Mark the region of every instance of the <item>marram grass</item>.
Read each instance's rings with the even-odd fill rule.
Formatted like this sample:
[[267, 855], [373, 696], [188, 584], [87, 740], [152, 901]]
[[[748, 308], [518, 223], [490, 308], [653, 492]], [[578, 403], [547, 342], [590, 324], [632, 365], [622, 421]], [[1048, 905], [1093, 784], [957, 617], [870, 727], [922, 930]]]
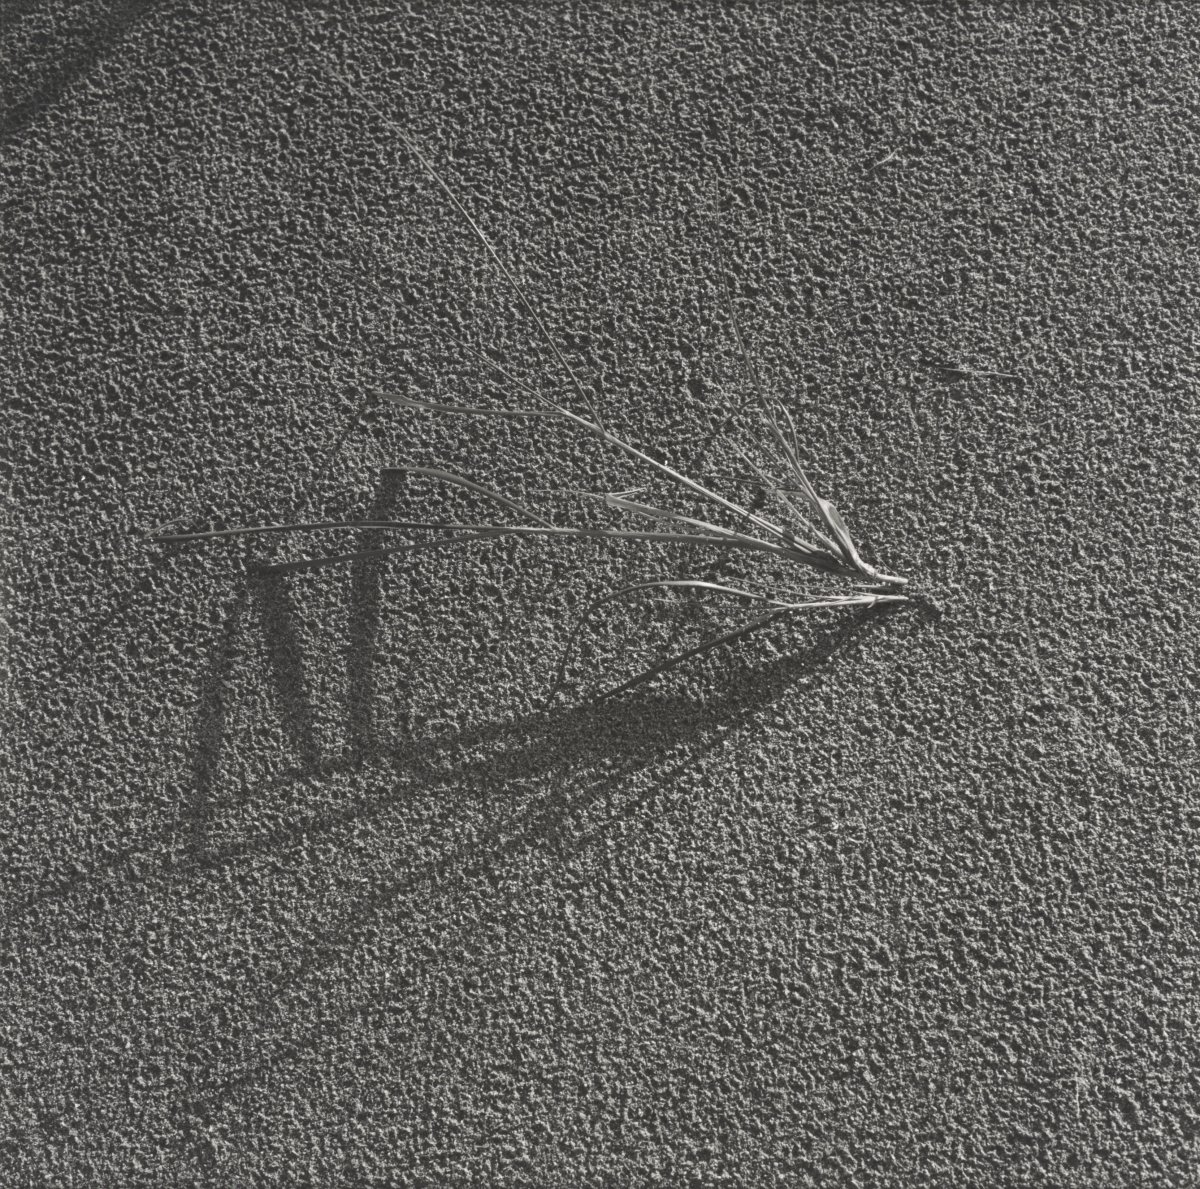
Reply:
[[570, 636], [554, 688], [560, 686], [571, 647], [589, 619], [600, 607], [637, 592], [683, 590], [757, 603], [760, 612], [749, 622], [710, 639], [647, 670], [601, 696], [613, 696], [783, 616], [819, 608], [840, 607], [868, 608], [907, 602], [905, 578], [879, 570], [863, 558], [838, 507], [818, 494], [804, 470], [796, 427], [784, 406], [767, 400], [739, 328], [727, 287], [725, 295], [738, 348], [753, 382], [766, 442], [789, 477], [785, 484], [776, 482], [742, 450], [735, 451], [754, 477], [747, 479], [784, 514], [771, 518], [656, 460], [607, 427], [522, 287], [447, 182], [407, 134], [397, 129], [412, 154], [455, 207], [538, 329], [587, 415], [550, 399], [479, 352], [471, 352], [522, 397], [519, 404], [505, 408], [427, 401], [392, 393], [380, 394], [400, 409], [427, 414], [531, 419], [564, 423], [641, 464], [704, 510], [694, 515], [669, 507], [632, 500], [629, 493], [590, 493], [617, 516], [617, 523], [605, 527], [557, 523], [495, 489], [457, 473], [423, 465], [390, 468], [468, 492], [493, 503], [504, 516], [486, 522], [357, 520], [255, 525], [215, 531], [159, 535], [159, 542], [185, 542], [255, 534], [374, 529], [396, 532], [402, 539], [387, 547], [262, 565], [264, 571], [279, 572], [451, 546], [504, 536], [572, 540], [643, 542], [695, 550], [766, 557], [790, 567], [855, 581], [849, 592], [815, 594], [776, 587], [764, 592], [694, 577], [663, 577], [619, 588], [590, 604]]

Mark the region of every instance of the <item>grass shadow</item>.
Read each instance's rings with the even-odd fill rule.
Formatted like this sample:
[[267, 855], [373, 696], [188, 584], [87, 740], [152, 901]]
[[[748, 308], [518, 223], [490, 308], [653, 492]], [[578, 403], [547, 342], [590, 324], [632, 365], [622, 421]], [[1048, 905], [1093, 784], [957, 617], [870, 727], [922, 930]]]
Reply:
[[299, 619], [285, 576], [269, 571], [252, 576], [251, 585], [258, 607], [279, 716], [290, 745], [304, 770], [317, 769], [322, 759], [318, 735], [317, 718], [304, 664], [304, 651]]
[[[70, 36], [67, 51], [56, 60], [48, 53], [44, 63], [38, 63], [30, 72], [34, 77], [23, 91], [6, 100], [0, 115], [0, 145], [6, 144], [28, 129], [41, 113], [58, 101], [71, 85], [91, 72], [120, 42], [128, 33], [158, 5], [158, 0], [118, 0], [109, 4], [92, 4], [91, 18], [83, 29]], [[30, 0], [6, 6], [0, 16], [7, 30], [14, 30], [18, 22], [30, 19], [38, 5]]]
[[233, 666], [238, 656], [237, 641], [249, 604], [249, 590], [243, 589], [228, 606], [218, 642], [214, 648], [208, 672], [201, 686], [194, 726], [195, 745], [190, 792], [179, 814], [179, 825], [183, 839], [172, 838], [171, 859], [173, 866], [179, 862], [177, 847], [181, 840], [187, 855], [203, 854], [207, 845], [207, 817], [218, 785], [226, 734], [226, 693]]
[[[346, 657], [348, 681], [346, 715], [347, 745], [351, 759], [362, 762], [379, 750], [375, 719], [376, 688], [375, 671], [378, 635], [381, 617], [382, 577], [387, 565], [386, 559], [378, 557], [360, 557], [351, 562], [351, 590]], [[406, 478], [403, 473], [385, 470], [368, 516], [372, 520], [386, 520], [404, 487]], [[364, 552], [385, 547], [389, 535], [379, 529], [361, 533], [358, 550]]]
[[[348, 707], [354, 745], [342, 756], [325, 758], [306, 748], [299, 763], [240, 793], [241, 801], [273, 800], [296, 782], [371, 769], [390, 778], [390, 789], [344, 801], [336, 812], [312, 813], [237, 843], [213, 843], [209, 821], [219, 799], [231, 673], [241, 654], [238, 642], [251, 608], [252, 591], [249, 585], [231, 600], [199, 694], [191, 784], [168, 831], [112, 853], [91, 869], [34, 891], [0, 915], [8, 925], [45, 903], [60, 901], [104, 881], [130, 880], [146, 890], [157, 880], [186, 880], [315, 837], [391, 812], [407, 781], [435, 782], [486, 795], [492, 790], [537, 782], [558, 774], [557, 791], [513, 821], [495, 821], [485, 839], [510, 854], [508, 834], [562, 848], [585, 845], [580, 834], [572, 843], [566, 827], [619, 783], [666, 749], [719, 722], [733, 726], [791, 689], [797, 681], [851, 649], [891, 613], [885, 609], [864, 611], [822, 633], [810, 649], [755, 668], [730, 669], [725, 693], [708, 702], [661, 694], [646, 686], [614, 700], [539, 713], [514, 723], [491, 723], [438, 738], [384, 744], [375, 730], [370, 652], [379, 606], [379, 573], [360, 579], [366, 596], [351, 629], [351, 655], [366, 662], [363, 675], [349, 686]], [[278, 629], [276, 670], [285, 685], [297, 663], [295, 627]], [[590, 769], [616, 754], [622, 761], [610, 779], [584, 787], [572, 773]], [[407, 877], [380, 891], [368, 915], [411, 886]], [[292, 707], [293, 732], [304, 738], [312, 720], [311, 707]], [[443, 859], [411, 878], [444, 877], [464, 857]], [[753, 691], [750, 695], [731, 688], [739, 672]], [[461, 763], [454, 756], [483, 752], [485, 758]], [[612, 816], [614, 822], [637, 808], [628, 804]], [[603, 830], [592, 824], [586, 837], [593, 842]]]
[[[393, 811], [406, 780], [423, 778], [439, 759], [484, 747], [484, 755], [442, 767], [441, 778], [458, 792], [474, 789], [487, 795], [491, 819], [426, 862], [400, 870], [354, 900], [292, 953], [293, 962], [252, 989], [234, 991], [235, 1005], [221, 1001], [210, 1006], [213, 1021], [238, 1016], [240, 1034], [255, 1037], [254, 1052], [232, 1072], [226, 1063], [193, 1100], [199, 1109], [253, 1083], [262, 1072], [323, 1043], [330, 1020], [319, 1031], [301, 1032], [272, 1047], [263, 1043], [268, 1017], [289, 994], [296, 993], [363, 944], [405, 895], [428, 889], [441, 903], [469, 892], [482, 877], [498, 883], [503, 864], [532, 848], [545, 848], [562, 861], [592, 845], [645, 809], [645, 801], [721, 742], [727, 729], [745, 724], [804, 679], [858, 648], [888, 613], [870, 609], [825, 630], [804, 653], [731, 672], [734, 678], [718, 698], [707, 700], [643, 691], [617, 700], [534, 716], [506, 726], [491, 725], [436, 741], [416, 742], [385, 758], [398, 780], [390, 793], [343, 806], [334, 814], [308, 818], [241, 844], [209, 852], [203, 866], [220, 870], [241, 860]], [[509, 812], [506, 790], [536, 788], [538, 792]], [[656, 776], [649, 790], [631, 795], [626, 790], [649, 770]], [[686, 758], [664, 766], [663, 757], [688, 743]]]

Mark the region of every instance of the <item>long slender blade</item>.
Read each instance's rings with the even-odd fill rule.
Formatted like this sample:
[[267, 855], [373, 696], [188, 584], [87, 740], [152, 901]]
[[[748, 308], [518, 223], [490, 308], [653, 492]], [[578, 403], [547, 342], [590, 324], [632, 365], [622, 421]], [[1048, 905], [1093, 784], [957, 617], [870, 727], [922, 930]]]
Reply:
[[484, 531], [471, 533], [462, 533], [426, 541], [408, 542], [398, 545], [349, 553], [299, 559], [293, 561], [261, 564], [257, 568], [258, 573], [280, 573], [301, 571], [350, 561], [380, 559], [403, 553], [412, 553], [452, 547], [487, 539], [494, 539], [503, 533], [496, 531]]
[[480, 494], [496, 502], [521, 516], [526, 517], [545, 527], [555, 527], [550, 521], [497, 491], [484, 485], [440, 468], [412, 466], [385, 467], [385, 472], [398, 472], [425, 476]]
[[380, 392], [380, 396], [391, 403], [418, 410], [462, 415], [503, 417], [512, 418], [554, 418], [562, 416], [557, 410], [501, 409], [434, 402], [390, 393]]
[[597, 700], [613, 696], [634, 687], [722, 644], [731, 641], [782, 614], [794, 611], [849, 607], [869, 607], [910, 601], [904, 596], [882, 593], [868, 593], [792, 601], [785, 601], [757, 592], [700, 579], [659, 579], [630, 585], [605, 594], [591, 603], [580, 617], [565, 646], [547, 702], [564, 682], [567, 663], [574, 645], [593, 615], [601, 606], [631, 594], [652, 589], [693, 589], [749, 599], [770, 606], [771, 610], [747, 626], [722, 634], [654, 666], [619, 686], [598, 695]]
[[594, 403], [586, 393], [572, 368], [514, 274], [503, 261], [487, 236], [431, 161], [417, 145], [413, 137], [392, 122], [395, 129], [410, 151], [448, 198], [469, 227], [509, 285], [537, 327], [544, 341], [569, 378], [571, 385], [584, 405], [602, 427], [603, 421]]
[[701, 519], [690, 517], [672, 510], [659, 508], [627, 499], [614, 494], [610, 494], [605, 497], [605, 502], [608, 506], [637, 515], [653, 519], [663, 519], [678, 523], [686, 524], [720, 536], [747, 541], [756, 539]]

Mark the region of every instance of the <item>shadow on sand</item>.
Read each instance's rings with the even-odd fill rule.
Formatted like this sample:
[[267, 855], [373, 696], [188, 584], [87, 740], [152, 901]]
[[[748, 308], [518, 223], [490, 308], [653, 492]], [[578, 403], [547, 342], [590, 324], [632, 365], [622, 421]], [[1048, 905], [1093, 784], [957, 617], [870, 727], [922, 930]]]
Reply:
[[[588, 847], [644, 808], [646, 800], [691, 766], [724, 736], [837, 658], [847, 659], [890, 613], [882, 609], [858, 613], [820, 632], [808, 650], [761, 665], [731, 665], [725, 693], [701, 700], [642, 689], [618, 699], [533, 714], [514, 722], [488, 724], [442, 737], [380, 747], [366, 743], [374, 734], [365, 728], [350, 734], [357, 745], [345, 756], [298, 767], [272, 780], [272, 788], [322, 774], [356, 771], [374, 774], [375, 792], [340, 805], [336, 812], [313, 815], [231, 845], [202, 847], [183, 859], [177, 876], [224, 869], [251, 855], [268, 853], [391, 813], [415, 790], [446, 787], [459, 797], [472, 797], [485, 826], [465, 832], [437, 856], [380, 879], [290, 953], [290, 964], [253, 988], [239, 988], [235, 1006], [223, 1001], [207, 1009], [215, 1018], [236, 1015], [243, 1035], [256, 1035], [279, 1001], [352, 953], [377, 928], [393, 904], [416, 891], [430, 891], [440, 900], [468, 892], [482, 877], [498, 884], [505, 861], [538, 846], [564, 860]], [[256, 1044], [244, 1062], [225, 1062], [194, 1089], [193, 1106], [202, 1113], [238, 1088], [251, 1085], [268, 1066], [299, 1056], [321, 1042], [323, 1034], [300, 1031], [277, 1043]], [[362, 702], [371, 687], [369, 665], [349, 697], [350, 723], [371, 723], [370, 707]], [[274, 671], [290, 683], [280, 694], [281, 708], [295, 695], [291, 668], [280, 664]], [[269, 619], [286, 637], [270, 650], [289, 651], [287, 615]], [[365, 617], [350, 648], [363, 647], [373, 633]], [[309, 720], [307, 714], [293, 710], [295, 724]], [[674, 758], [681, 744], [687, 744], [684, 760]], [[651, 772], [654, 781], [636, 780]]]
[[[190, 1107], [203, 1116], [227, 1094], [253, 1084], [267, 1067], [311, 1050], [323, 1036], [301, 1030], [273, 1040], [263, 1032], [279, 1002], [349, 955], [377, 928], [390, 906], [410, 893], [428, 890], [440, 898], [467, 892], [483, 877], [499, 882], [502, 864], [523, 851], [539, 846], [564, 859], [588, 847], [643, 808], [647, 800], [720, 742], [724, 731], [744, 724], [807, 678], [809, 685], [834, 658], [848, 659], [892, 612], [884, 607], [852, 614], [819, 631], [808, 649], [761, 665], [734, 651], [721, 690], [701, 700], [642, 687], [619, 698], [535, 713], [433, 738], [383, 739], [376, 718], [376, 651], [381, 622], [383, 559], [353, 561], [343, 753], [322, 756], [316, 729], [317, 715], [306, 676], [299, 616], [287, 574], [255, 573], [229, 602], [198, 700], [192, 778], [171, 833], [109, 856], [101, 867], [37, 894], [5, 915], [10, 922], [41, 902], [89, 890], [102, 879], [132, 882], [151, 895], [223, 872], [245, 859], [266, 855], [401, 811], [407, 799], [447, 789], [469, 807], [473, 822], [430, 859], [375, 873], [374, 884], [289, 951], [287, 965], [255, 983], [198, 989], [209, 1002], [198, 1008], [190, 1027], [220, 1031], [234, 1018], [238, 1035], [257, 1039], [243, 1059], [228, 1051], [218, 1065], [196, 1073]], [[288, 785], [355, 773], [360, 794], [330, 810], [298, 813], [284, 824], [223, 843], [210, 835], [213, 808], [229, 794], [220, 787], [229, 712], [229, 689], [241, 655], [243, 632], [261, 630], [277, 714], [297, 763], [271, 780], [237, 793], [240, 804], [275, 803]], [[381, 491], [372, 515], [382, 516], [394, 491]], [[672, 755], [686, 743], [685, 760]]]
[[[29, 79], [24, 88], [7, 98], [0, 116], [0, 146], [19, 137], [44, 111], [58, 101], [70, 86], [93, 71], [119, 44], [135, 26], [157, 6], [158, 0], [117, 0], [109, 4], [92, 3], [84, 6], [83, 27], [69, 35], [69, 46], [49, 49], [43, 60], [29, 68]], [[22, 23], [35, 19], [40, 8], [53, 12], [54, 6], [33, 0], [16, 0], [0, 8], [0, 32], [20, 37]], [[53, 36], [40, 33], [33, 40], [34, 55], [42, 43], [53, 46]]]
[[[734, 664], [727, 669], [726, 691], [700, 701], [643, 687], [614, 700], [551, 708], [518, 720], [487, 724], [435, 738], [384, 741], [375, 718], [375, 650], [381, 604], [380, 575], [386, 562], [358, 561], [352, 583], [354, 606], [348, 633], [349, 676], [345, 710], [347, 746], [340, 756], [322, 756], [316, 739], [314, 706], [305, 676], [296, 609], [284, 576], [253, 576], [229, 602], [198, 697], [190, 781], [181, 792], [177, 818], [169, 829], [109, 854], [94, 868], [33, 892], [0, 915], [9, 924], [47, 902], [65, 899], [102, 880], [170, 881], [209, 871], [394, 810], [405, 790], [418, 783], [469, 790], [503, 804], [500, 789], [553, 779], [559, 791], [514, 819], [499, 820], [473, 846], [476, 863], [488, 863], [490, 845], [500, 855], [528, 842], [563, 840], [565, 823], [674, 747], [708, 732], [737, 726], [840, 655], [850, 654], [891, 612], [888, 608], [859, 612], [820, 632], [808, 650], [755, 667]], [[209, 819], [220, 800], [232, 674], [244, 654], [239, 638], [257, 622], [263, 633], [276, 708], [297, 762], [269, 780], [237, 794], [244, 804], [272, 798], [297, 782], [368, 771], [387, 788], [341, 804], [336, 812], [303, 815], [286, 825], [231, 844], [213, 844]], [[456, 854], [408, 874], [373, 899], [374, 910], [422, 880], [443, 878], [466, 857]], [[605, 767], [606, 778], [589, 781], [579, 774]], [[631, 803], [613, 821], [637, 809]]]

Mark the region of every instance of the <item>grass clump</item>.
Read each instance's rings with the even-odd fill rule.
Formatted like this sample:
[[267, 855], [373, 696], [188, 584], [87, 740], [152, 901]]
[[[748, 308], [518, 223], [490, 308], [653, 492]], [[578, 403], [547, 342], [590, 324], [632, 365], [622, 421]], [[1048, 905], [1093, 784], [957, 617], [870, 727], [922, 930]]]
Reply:
[[735, 451], [750, 473], [736, 481], [758, 489], [762, 503], [772, 502], [784, 515], [769, 517], [753, 506], [738, 502], [644, 452], [609, 429], [517, 279], [442, 175], [406, 133], [397, 130], [412, 154], [458, 212], [533, 321], [586, 414], [547, 397], [474, 348], [465, 348], [521, 397], [519, 404], [502, 408], [424, 400], [393, 393], [379, 394], [401, 409], [436, 415], [513, 418], [565, 424], [638, 463], [690, 502], [688, 510], [629, 498], [644, 489], [617, 493], [568, 492], [598, 500], [618, 517], [616, 525], [559, 524], [500, 492], [460, 474], [427, 465], [389, 468], [467, 492], [494, 504], [504, 516], [475, 523], [451, 521], [351, 520], [259, 525], [208, 532], [162, 535], [159, 542], [181, 542], [260, 533], [288, 533], [332, 529], [377, 529], [405, 534], [401, 543], [381, 548], [265, 565], [261, 569], [280, 572], [359, 559], [454, 546], [503, 536], [514, 537], [637, 542], [769, 559], [789, 570], [807, 570], [851, 580], [855, 585], [847, 592], [812, 595], [776, 581], [763, 590], [696, 577], [663, 577], [622, 587], [594, 601], [579, 619], [559, 666], [555, 689], [563, 679], [570, 649], [590, 618], [602, 606], [643, 591], [684, 592], [741, 599], [757, 605], [759, 611], [749, 622], [712, 638], [649, 669], [601, 696], [613, 696], [781, 617], [819, 608], [842, 607], [870, 608], [906, 602], [906, 579], [871, 566], [862, 556], [838, 507], [818, 494], [803, 468], [796, 425], [781, 403], [768, 401], [744, 342], [727, 286], [725, 296], [739, 352], [751, 377], [766, 442], [788, 477], [781, 484], [743, 450]]

